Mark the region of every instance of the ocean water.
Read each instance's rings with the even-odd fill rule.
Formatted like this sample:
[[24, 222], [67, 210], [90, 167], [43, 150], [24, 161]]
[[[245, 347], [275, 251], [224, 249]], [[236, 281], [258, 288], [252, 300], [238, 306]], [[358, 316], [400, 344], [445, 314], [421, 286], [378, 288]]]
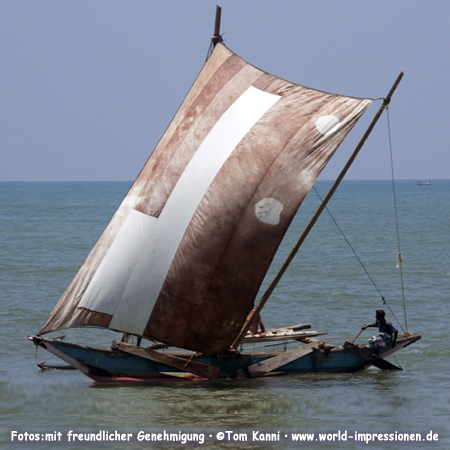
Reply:
[[[450, 181], [437, 181], [430, 186], [417, 186], [415, 181], [396, 181], [396, 188], [408, 331], [422, 334], [422, 340], [391, 357], [391, 362], [403, 366], [403, 371], [383, 372], [374, 368], [355, 374], [331, 374], [230, 381], [158, 383], [128, 386], [100, 386], [76, 371], [40, 371], [36, 364], [43, 361], [57, 363], [56, 359], [42, 349], [36, 350], [26, 337], [37, 332], [80, 266], [129, 188], [130, 183], [0, 183], [0, 359], [0, 445], [4, 448], [106, 448], [297, 448], [450, 449], [450, 362], [449, 337], [450, 265]], [[356, 336], [362, 324], [373, 321], [375, 309], [382, 307], [381, 294], [385, 297], [400, 326], [388, 310], [388, 317], [400, 329], [405, 327], [400, 271], [397, 267], [398, 250], [391, 181], [344, 181], [328, 207], [369, 273], [368, 277], [327, 212], [322, 215], [262, 313], [265, 325], [270, 328], [309, 322], [314, 330], [328, 332], [324, 339], [337, 345]], [[302, 206], [268, 275], [272, 277], [320, 201], [312, 191]], [[99, 442], [67, 442], [70, 430], [76, 433], [128, 432], [133, 435], [133, 442], [119, 442], [102, 437]], [[172, 433], [177, 436], [195, 438], [197, 443], [136, 441], [139, 431], [146, 433]], [[323, 433], [325, 441], [292, 442], [292, 433]], [[375, 433], [385, 433], [388, 442], [355, 442], [355, 436], [367, 433], [366, 440]], [[435, 440], [405, 443], [403, 433], [418, 433]], [[253, 432], [270, 433], [274, 441], [256, 441]], [[331, 183], [323, 181], [317, 183], [317, 190], [323, 197]], [[360, 338], [365, 341], [372, 334], [369, 328]], [[77, 329], [67, 340], [85, 332]], [[56, 439], [51, 443], [42, 441], [52, 436]], [[203, 433], [206, 441], [202, 444], [199, 440]]]

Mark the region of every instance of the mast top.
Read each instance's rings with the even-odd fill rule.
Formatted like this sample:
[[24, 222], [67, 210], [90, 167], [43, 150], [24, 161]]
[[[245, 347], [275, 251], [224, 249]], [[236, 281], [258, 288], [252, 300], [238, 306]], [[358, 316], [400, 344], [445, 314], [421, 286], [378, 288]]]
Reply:
[[221, 11], [223, 9], [218, 5], [216, 5], [216, 12], [215, 23], [214, 34], [211, 40], [214, 47], [216, 46], [216, 44], [223, 41], [222, 37], [220, 34]]

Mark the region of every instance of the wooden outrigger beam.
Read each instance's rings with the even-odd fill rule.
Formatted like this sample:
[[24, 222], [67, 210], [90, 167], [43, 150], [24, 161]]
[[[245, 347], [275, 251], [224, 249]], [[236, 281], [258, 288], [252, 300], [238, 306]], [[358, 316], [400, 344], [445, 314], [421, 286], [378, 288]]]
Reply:
[[314, 351], [318, 344], [314, 343], [307, 344], [293, 350], [287, 351], [252, 365], [246, 368], [236, 371], [236, 376], [239, 378], [255, 378], [276, 370], [281, 367], [293, 361], [303, 357]]
[[344, 344], [344, 348], [350, 352], [353, 353], [367, 363], [373, 365], [378, 368], [382, 370], [403, 370], [403, 369], [377, 356], [372, 354], [368, 349], [359, 347], [353, 343], [347, 342]]
[[122, 342], [117, 341], [113, 341], [112, 346], [123, 352], [136, 356], [150, 360], [154, 362], [161, 363], [173, 368], [175, 368], [183, 372], [188, 372], [203, 378], [214, 379], [218, 379], [220, 370], [219, 367], [212, 366], [167, 354], [147, 348], [143, 348]]
[[252, 315], [242, 329], [232, 345], [235, 349], [239, 345], [242, 340], [274, 290], [306, 238], [337, 189], [349, 169], [378, 121], [383, 112], [389, 104], [392, 96], [405, 73], [401, 72], [394, 83], [368, 128], [350, 157], [345, 166], [339, 175], [328, 193], [321, 203], [300, 237], [272, 282], [262, 297], [258, 305], [254, 310]]

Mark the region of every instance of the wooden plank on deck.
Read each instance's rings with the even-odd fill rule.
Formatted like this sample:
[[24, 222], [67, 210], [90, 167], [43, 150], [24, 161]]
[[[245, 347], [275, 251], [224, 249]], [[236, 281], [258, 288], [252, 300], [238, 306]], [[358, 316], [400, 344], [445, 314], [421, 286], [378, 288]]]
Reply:
[[242, 343], [270, 342], [275, 341], [281, 341], [294, 340], [301, 341], [301, 340], [327, 334], [327, 332], [318, 332], [314, 331], [306, 332], [302, 331], [298, 332], [290, 331], [277, 331], [275, 332], [269, 331], [265, 332], [265, 336], [261, 336], [261, 333], [255, 334], [247, 334], [241, 342]]
[[199, 376], [203, 378], [214, 379], [218, 379], [220, 370], [219, 367], [217, 367], [193, 361], [183, 358], [160, 352], [147, 348], [138, 347], [124, 342], [114, 341], [114, 343], [120, 351], [153, 361], [154, 362], [161, 363], [173, 368]]
[[295, 360], [305, 356], [314, 351], [317, 346], [317, 343], [310, 343], [289, 351], [286, 351], [276, 356], [271, 357], [248, 367], [247, 368], [236, 371], [236, 376], [240, 378], [254, 378], [275, 370]]

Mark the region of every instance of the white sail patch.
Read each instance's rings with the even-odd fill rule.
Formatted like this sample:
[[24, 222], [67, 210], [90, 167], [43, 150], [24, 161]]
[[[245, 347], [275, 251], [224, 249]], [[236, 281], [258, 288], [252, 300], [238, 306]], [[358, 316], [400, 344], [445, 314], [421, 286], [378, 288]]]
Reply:
[[113, 315], [118, 303], [118, 299], [122, 298], [140, 257], [142, 251], [157, 231], [158, 225], [158, 219], [139, 212], [135, 210], [131, 210], [127, 218], [96, 272], [84, 294], [78, 306], [87, 308], [102, 313]]
[[278, 225], [280, 222], [280, 216], [282, 211], [284, 207], [282, 203], [276, 199], [272, 198], [264, 198], [264, 199], [255, 204], [255, 215], [261, 222], [272, 225]]
[[217, 122], [200, 145], [178, 181], [158, 219], [136, 211], [131, 213], [105, 256], [78, 306], [113, 315], [109, 328], [139, 335], [143, 333], [181, 241], [189, 224], [208, 188], [221, 168], [238, 144], [267, 111], [279, 100], [280, 96], [272, 94], [250, 87], [233, 103]]
[[315, 125], [318, 131], [322, 134], [326, 136], [331, 134], [336, 131], [339, 127], [340, 125], [340, 121], [338, 117], [334, 115], [325, 115], [320, 117], [316, 120]]

